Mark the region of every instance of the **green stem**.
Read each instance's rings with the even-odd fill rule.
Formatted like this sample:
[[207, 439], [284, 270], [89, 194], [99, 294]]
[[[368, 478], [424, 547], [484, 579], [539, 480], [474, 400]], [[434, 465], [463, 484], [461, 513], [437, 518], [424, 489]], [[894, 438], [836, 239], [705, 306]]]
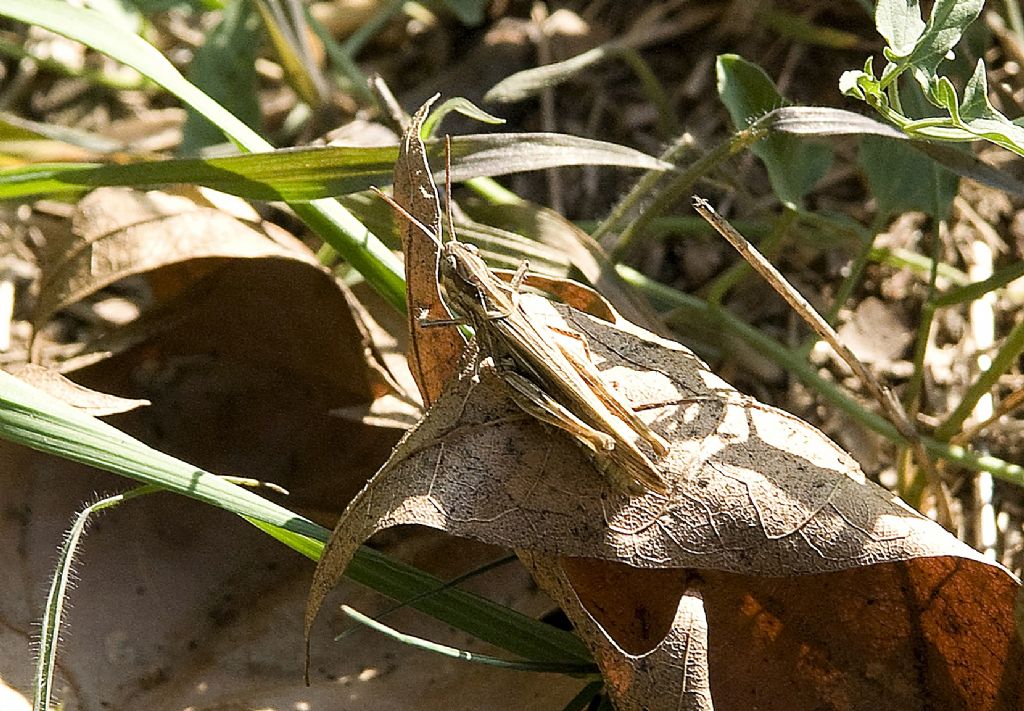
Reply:
[[33, 687], [34, 691], [33, 711], [46, 711], [51, 708], [50, 701], [52, 690], [53, 673], [56, 666], [56, 656], [68, 586], [72, 576], [72, 567], [77, 549], [90, 517], [94, 514], [136, 497], [161, 491], [160, 487], [145, 485], [126, 492], [100, 500], [86, 507], [77, 515], [60, 548], [58, 560], [47, 597], [39, 633], [39, 653], [36, 665]]
[[1024, 259], [1001, 269], [988, 278], [980, 281], [968, 283], [947, 292], [937, 297], [934, 301], [936, 308], [964, 303], [974, 300], [992, 291], [1001, 288], [1024, 275]]
[[[871, 260], [898, 268], [905, 268], [920, 276], [927, 276], [933, 270], [933, 262], [930, 258], [903, 248], [874, 248], [871, 253]], [[957, 285], [964, 285], [969, 283], [969, 277], [963, 272], [943, 262], [936, 267], [939, 275]]]
[[908, 383], [904, 393], [904, 402], [908, 409], [916, 412], [923, 384], [924, 362], [931, 328], [936, 310], [934, 303], [928, 302], [923, 305], [917, 331], [912, 359], [913, 371], [912, 376]]
[[[597, 226], [592, 236], [606, 251], [615, 246], [616, 237], [615, 232], [624, 226], [627, 216], [636, 211], [641, 203], [646, 200], [664, 175], [657, 171], [648, 171], [637, 182], [627, 195], [614, 206], [608, 217]], [[675, 140], [660, 157], [665, 162], [676, 163], [692, 150], [689, 134], [684, 134]]]
[[905, 407], [912, 418], [920, 410], [920, 397], [923, 386], [925, 360], [931, 327], [934, 317], [934, 308], [928, 305], [933, 304], [936, 297], [937, 281], [939, 274], [940, 252], [942, 244], [940, 238], [941, 222], [934, 225], [931, 235], [931, 267], [927, 287], [927, 293], [915, 343], [913, 363], [913, 373], [904, 398]]
[[[616, 268], [623, 279], [640, 289], [658, 306], [677, 309], [685, 313], [687, 319], [714, 323], [720, 329], [740, 338], [770, 360], [786, 369], [842, 411], [861, 424], [897, 444], [906, 445], [906, 441], [892, 424], [876, 413], [867, 409], [834, 384], [822, 378], [798, 351], [788, 348], [721, 308], [711, 306], [697, 298], [651, 280], [633, 269], [621, 265]], [[987, 471], [999, 478], [1024, 487], [1024, 467], [993, 457], [975, 453], [932, 437], [922, 437], [922, 444], [929, 453], [975, 471]]]
[[[628, 249], [650, 221], [664, 212], [670, 206], [689, 196], [695, 183], [725, 159], [747, 148], [765, 135], [765, 131], [756, 122], [747, 128], [737, 132], [671, 179], [661, 188], [657, 190], [653, 201], [638, 215], [633, 219], [628, 218], [642, 202], [649, 200], [652, 191], [661, 178], [661, 173], [649, 173], [644, 176], [598, 228], [594, 236], [607, 250], [610, 246], [613, 259], [617, 259]], [[679, 141], [661, 158], [671, 163], [683, 149], [689, 147]], [[617, 239], [613, 236], [618, 232]]]
[[647, 99], [656, 109], [658, 113], [658, 125], [661, 136], [666, 139], [681, 133], [682, 129], [672, 108], [670, 99], [659, 79], [637, 49], [629, 47], [620, 47], [615, 51], [631, 69], [639, 80]]
[[973, 411], [978, 401], [993, 388], [1000, 377], [1011, 368], [1024, 349], [1024, 318], [1014, 326], [994, 358], [991, 365], [968, 389], [960, 403], [941, 425], [935, 429], [934, 437], [944, 442], [960, 431], [963, 423]]

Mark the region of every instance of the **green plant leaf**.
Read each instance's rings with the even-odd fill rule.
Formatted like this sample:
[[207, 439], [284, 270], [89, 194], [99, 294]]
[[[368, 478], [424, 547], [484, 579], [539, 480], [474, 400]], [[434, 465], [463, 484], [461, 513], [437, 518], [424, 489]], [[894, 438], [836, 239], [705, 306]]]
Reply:
[[[202, 46], [196, 51], [188, 71], [188, 78], [198, 87], [250, 127], [256, 129], [260, 126], [261, 115], [256, 93], [257, 77], [255, 63], [260, 42], [259, 22], [249, 2], [237, 0], [226, 6], [221, 21], [208, 33]], [[189, 106], [183, 130], [182, 142], [178, 149], [179, 154], [187, 155], [196, 153], [202, 148], [224, 142], [224, 134], [215, 124]]]
[[[250, 199], [304, 201], [348, 194], [391, 183], [398, 146], [376, 147], [326, 147], [289, 149], [217, 158], [156, 161], [127, 164], [47, 164], [0, 171], [0, 198], [22, 198], [32, 195], [71, 192], [107, 185], [146, 187], [178, 183], [199, 184]], [[626, 147], [562, 134], [479, 134], [452, 138], [452, 176], [455, 181], [570, 165], [612, 165], [649, 170], [674, 171], [673, 165]], [[443, 167], [444, 143], [436, 140], [429, 143], [428, 153], [439, 171]]]
[[616, 54], [618, 45], [613, 42], [594, 48], [560, 61], [535, 67], [517, 72], [503, 79], [488, 90], [484, 97], [485, 102], [502, 104], [518, 102], [531, 97], [547, 89], [584, 74], [593, 66]]
[[788, 106], [772, 110], [757, 122], [759, 126], [771, 132], [802, 136], [876, 135], [899, 140], [905, 140], [907, 135], [890, 125], [860, 114], [836, 108], [811, 106]]
[[967, 27], [979, 16], [985, 0], [935, 0], [926, 28], [913, 52], [908, 57], [908, 61], [914, 65], [932, 72], [960, 40]]
[[896, 57], [902, 57], [909, 56], [916, 46], [925, 30], [926, 25], [921, 15], [920, 9], [916, 0], [878, 0], [875, 11], [875, 24], [879, 33], [885, 40]]
[[952, 83], [948, 78], [944, 77], [933, 77], [929, 89], [928, 94], [932, 102], [940, 108], [948, 112], [953, 121], [954, 125], [960, 124], [959, 109], [959, 100], [955, 88]]
[[[917, 24], [909, 18], [913, 13], [920, 13], [917, 0], [885, 0], [884, 25], [878, 25], [879, 16], [876, 12], [876, 25], [880, 33], [889, 41], [891, 36], [900, 42], [899, 46], [889, 46], [884, 51], [886, 58], [900, 67], [911, 67], [922, 86], [926, 88], [928, 80], [934, 73], [937, 67], [960, 40], [965, 30], [978, 16], [985, 0], [936, 0], [926, 26], [912, 46], [908, 47], [906, 43], [916, 30]], [[902, 28], [897, 32], [897, 22], [903, 22]], [[897, 5], [904, 5], [905, 9], [896, 9]]]
[[[799, 205], [803, 197], [824, 174], [833, 160], [831, 150], [828, 146], [810, 143], [792, 136], [772, 135], [753, 146], [753, 151], [765, 164], [774, 192], [786, 204]], [[725, 54], [718, 57], [716, 65], [719, 95], [729, 112], [735, 126], [740, 129], [750, 126], [753, 122], [786, 103], [772, 81], [760, 67], [743, 59], [737, 55]]]
[[983, 60], [979, 59], [972, 75], [964, 88], [964, 96], [959, 108], [959, 112], [962, 119], [968, 121], [977, 118], [990, 117], [998, 113], [989, 101], [988, 92], [986, 70]]
[[933, 142], [913, 140], [909, 144], [916, 150], [928, 156], [939, 164], [956, 174], [1010, 194], [1024, 196], [1024, 184], [1008, 173], [980, 160], [972, 151], [964, 150], [959, 146]]
[[869, 56], [865, 62], [863, 70], [847, 70], [840, 76], [839, 83], [840, 91], [845, 95], [867, 101], [876, 101], [885, 99], [881, 89], [880, 81], [875, 77], [873, 69], [873, 58]]
[[970, 80], [966, 83], [963, 101], [959, 100], [952, 82], [947, 77], [933, 77], [930, 100], [948, 113], [949, 119], [945, 124], [925, 119], [905, 125], [905, 130], [927, 137], [935, 137], [949, 141], [967, 141], [983, 139], [1024, 156], [1024, 129], [1011, 121], [993, 107], [988, 99], [986, 73], [983, 61], [979, 60]]
[[505, 119], [493, 115], [480, 108], [464, 97], [454, 97], [445, 101], [431, 112], [425, 120], [422, 127], [421, 136], [424, 140], [435, 137], [440, 124], [447, 115], [454, 112], [487, 124], [498, 125], [506, 123]]
[[725, 105], [735, 126], [739, 128], [747, 127], [760, 117], [775, 109], [782, 107], [787, 103], [779, 93], [773, 82], [761, 67], [734, 54], [725, 54], [717, 56], [716, 69], [719, 96]]
[[944, 168], [935, 161], [912, 148], [909, 142], [895, 141], [868, 135], [861, 140], [858, 155], [858, 161], [867, 178], [880, 215], [889, 216], [912, 210], [920, 210], [938, 219], [945, 218], [959, 187], [959, 176]]
[[[875, 78], [869, 61], [862, 72], [845, 72], [840, 79], [840, 87], [844, 94], [863, 100], [910, 135], [944, 141], [965, 141], [984, 138], [1024, 155], [1021, 138], [1005, 118], [991, 107], [984, 96], [984, 66], [979, 62], [966, 89], [964, 102], [960, 105], [953, 82], [935, 73], [938, 65], [949, 57], [951, 51], [961, 40], [982, 9], [983, 0], [935, 0], [927, 24], [922, 25], [918, 0], [879, 0], [876, 10], [876, 27], [887, 43], [884, 53], [888, 61], [879, 80]], [[932, 116], [928, 110], [913, 112], [898, 92], [898, 79], [909, 69], [927, 103], [944, 110], [950, 118]], [[963, 64], [958, 61], [954, 69]]]
[[[981, 161], [970, 152], [954, 145], [910, 139], [907, 134], [892, 126], [852, 112], [828, 107], [814, 107], [792, 106], [774, 110], [759, 121], [759, 125], [771, 132], [805, 136], [838, 136], [853, 135], [885, 139], [872, 149], [885, 154], [884, 144], [899, 143], [896, 152], [918, 167], [910, 176], [929, 173], [940, 168], [940, 174], [949, 172], [1015, 195], [1024, 195], [1024, 184], [1009, 173]], [[919, 209], [935, 214], [921, 202], [910, 201], [917, 206], [904, 209]], [[926, 156], [931, 160], [922, 162], [922, 156]], [[926, 167], [931, 161], [939, 165]], [[882, 193], [876, 190], [875, 194], [881, 199]], [[951, 175], [943, 179], [953, 180]], [[944, 214], [944, 207], [938, 214]]]

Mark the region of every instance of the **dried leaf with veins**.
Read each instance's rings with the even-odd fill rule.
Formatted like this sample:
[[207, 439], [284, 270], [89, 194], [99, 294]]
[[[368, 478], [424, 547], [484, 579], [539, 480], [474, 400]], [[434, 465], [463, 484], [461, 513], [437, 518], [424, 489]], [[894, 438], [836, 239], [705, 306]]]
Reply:
[[374, 532], [400, 524], [419, 524], [518, 550], [572, 620], [597, 659], [618, 709], [723, 709], [876, 708], [1010, 709], [1022, 707], [1022, 650], [1014, 632], [1012, 609], [1017, 580], [865, 478], [852, 459], [817, 430], [792, 416], [738, 393], [685, 348], [624, 322], [615, 326], [526, 294], [521, 301], [531, 317], [585, 335], [602, 374], [672, 446], [660, 463], [671, 493], [628, 497], [608, 490], [588, 459], [566, 436], [522, 414], [488, 371], [453, 382], [341, 517], [318, 567], [305, 617], [308, 634], [325, 595], [336, 584], [356, 548]]
[[415, 224], [397, 214], [405, 258], [410, 345], [408, 356], [409, 366], [425, 404], [429, 405], [437, 398], [449, 376], [451, 364], [457, 362], [466, 343], [456, 329], [426, 329], [421, 326], [420, 319], [424, 317], [432, 321], [450, 319], [451, 315], [441, 299], [437, 278], [440, 257], [438, 243], [422, 233], [421, 226], [439, 239], [441, 233], [440, 206], [436, 187], [433, 183], [423, 143], [419, 138], [419, 131], [434, 99], [416, 111], [403, 138], [395, 168], [394, 196], [396, 203], [421, 224]]
[[70, 380], [56, 370], [29, 363], [11, 365], [7, 370], [20, 379], [81, 411], [97, 417], [102, 417], [127, 412], [150, 404], [149, 400], [124, 398], [87, 388]]
[[315, 266], [315, 257], [295, 238], [271, 223], [262, 221], [253, 209], [235, 198], [204, 189], [180, 195], [162, 191], [140, 191], [123, 188], [101, 188], [93, 191], [76, 206], [70, 233], [53, 233], [47, 244], [47, 258], [44, 262], [39, 301], [32, 319], [37, 329], [57, 311], [126, 277], [189, 262], [195, 271], [200, 260], [229, 259], [277, 257], [302, 260]]
[[[161, 283], [162, 299], [138, 319], [88, 344], [90, 357], [61, 363], [76, 386], [45, 370], [28, 367], [33, 384], [70, 403], [92, 414], [118, 412], [116, 426], [157, 448], [212, 471], [274, 482], [292, 492], [285, 502], [291, 510], [331, 521], [390, 453], [400, 433], [394, 427], [332, 416], [334, 410], [364, 406], [388, 391], [374, 364], [349, 291], [305, 251], [287, 248], [287, 239], [270, 240], [266, 228], [164, 193], [103, 190], [85, 199], [75, 217], [76, 235], [60, 236], [54, 220], [46, 243], [67, 247], [66, 261], [53, 261], [52, 298], [77, 298], [128, 272]], [[240, 519], [182, 497], [155, 494], [112, 510], [85, 540], [72, 598], [75, 608], [62, 631], [56, 674], [62, 702], [67, 709], [190, 709], [337, 707], [338, 682], [331, 679], [310, 690], [301, 684], [300, 633], [290, 617], [305, 596], [306, 561]], [[124, 489], [123, 478], [4, 441], [0, 443], [0, 540], [0, 653], [0, 709], [30, 708], [33, 640], [46, 582], [52, 576], [54, 549], [76, 510], [99, 493]], [[476, 683], [476, 689], [435, 684], [436, 671], [397, 651], [399, 669], [372, 683], [383, 694], [416, 693], [420, 708], [442, 708], [452, 692], [479, 708], [488, 694], [553, 699], [552, 705], [572, 696], [571, 681], [507, 679], [502, 690]], [[366, 640], [360, 653], [348, 658], [356, 673], [390, 652], [380, 640]], [[100, 394], [149, 398], [152, 406], [130, 410], [136, 402]], [[348, 600], [361, 605], [366, 589], [354, 589]]]

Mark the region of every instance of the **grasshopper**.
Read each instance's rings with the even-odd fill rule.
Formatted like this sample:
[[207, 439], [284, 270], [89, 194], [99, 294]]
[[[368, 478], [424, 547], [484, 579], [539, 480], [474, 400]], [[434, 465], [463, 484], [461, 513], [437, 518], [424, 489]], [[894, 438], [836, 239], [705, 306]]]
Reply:
[[[657, 456], [668, 454], [668, 443], [637, 416], [631, 406], [606, 383], [590, 358], [586, 340], [578, 333], [538, 324], [519, 304], [520, 289], [529, 265], [524, 261], [508, 284], [497, 276], [487, 266], [474, 247], [456, 240], [450, 206], [446, 216], [451, 240], [440, 245], [439, 282], [444, 288], [447, 299], [461, 318], [419, 322], [422, 327], [467, 324], [473, 327], [478, 347], [477, 368], [490, 361], [512, 398], [527, 414], [565, 431], [590, 451], [597, 468], [623, 490], [636, 494], [646, 489], [667, 495], [668, 487], [653, 461], [637, 444], [637, 439], [646, 442]], [[431, 231], [388, 196], [376, 191], [391, 207], [435, 243], [439, 241]], [[451, 196], [450, 146], [446, 152], [446, 193]], [[581, 345], [582, 356], [562, 344], [569, 338]]]
[[[669, 488], [652, 460], [636, 444], [637, 439], [644, 440], [659, 457], [668, 453], [668, 443], [638, 417], [630, 405], [607, 384], [589, 358], [586, 342], [580, 334], [537, 324], [519, 304], [519, 289], [528, 268], [524, 261], [509, 284], [492, 273], [474, 247], [460, 242], [453, 238], [442, 246], [439, 279], [452, 306], [473, 327], [483, 360], [490, 359], [513, 399], [527, 414], [565, 431], [589, 449], [598, 468], [631, 493], [648, 489], [665, 494]], [[583, 347], [584, 357], [559, 344], [558, 337], [577, 339]], [[434, 321], [423, 325], [444, 325], [462, 321]]]

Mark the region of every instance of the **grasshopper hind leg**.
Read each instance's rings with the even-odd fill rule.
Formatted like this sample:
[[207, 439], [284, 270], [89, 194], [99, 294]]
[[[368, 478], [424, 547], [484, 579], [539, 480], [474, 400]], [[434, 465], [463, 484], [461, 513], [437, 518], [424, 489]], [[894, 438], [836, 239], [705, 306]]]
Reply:
[[[652, 466], [644, 458], [643, 466], [624, 453], [619, 452], [614, 438], [589, 426], [539, 388], [530, 380], [517, 372], [498, 368], [497, 371], [511, 398], [524, 412], [540, 421], [558, 428], [570, 434], [576, 442], [584, 445], [595, 466], [615, 490], [634, 496], [650, 491], [667, 494], [668, 487], [663, 479], [655, 473]], [[644, 457], [638, 451], [635, 456]]]
[[609, 435], [592, 428], [542, 390], [527, 378], [518, 373], [498, 368], [497, 370], [508, 393], [515, 403], [528, 414], [538, 420], [563, 430], [595, 452], [607, 452], [615, 447], [614, 439]]

